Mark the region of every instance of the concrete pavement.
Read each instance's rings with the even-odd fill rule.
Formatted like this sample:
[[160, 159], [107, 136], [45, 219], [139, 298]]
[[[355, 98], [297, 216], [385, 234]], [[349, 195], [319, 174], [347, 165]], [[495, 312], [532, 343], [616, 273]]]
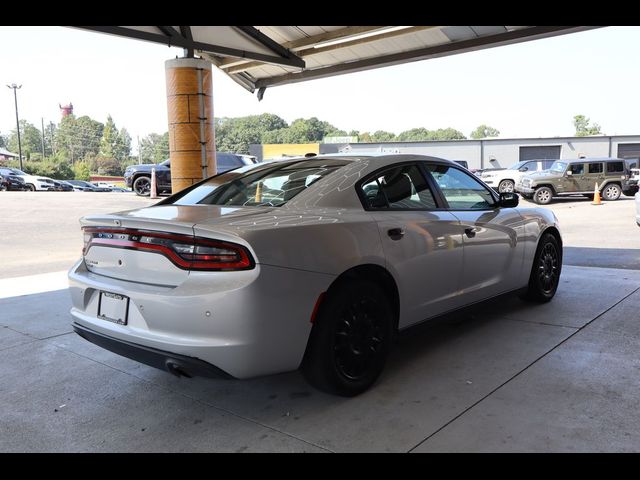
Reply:
[[244, 381], [179, 378], [100, 349], [71, 332], [69, 313], [70, 302], [66, 290], [2, 299], [0, 320], [0, 401], [0, 451], [350, 451], [398, 452], [451, 451], [640, 451], [640, 424], [636, 414], [640, 401], [640, 362], [637, 355], [639, 345], [640, 271], [565, 266], [558, 294], [551, 303], [543, 305], [524, 303], [515, 297], [502, 297], [440, 323], [421, 326], [401, 335], [383, 375], [373, 389], [358, 397], [349, 399], [326, 395], [309, 387], [297, 372]]

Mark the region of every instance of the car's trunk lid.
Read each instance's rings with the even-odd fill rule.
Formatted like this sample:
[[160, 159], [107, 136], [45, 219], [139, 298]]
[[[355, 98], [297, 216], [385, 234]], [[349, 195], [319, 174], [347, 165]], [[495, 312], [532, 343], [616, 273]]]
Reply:
[[[151, 243], [155, 241], [144, 236], [144, 232], [153, 232], [173, 238], [177, 236], [194, 237], [194, 225], [199, 224], [217, 225], [215, 229], [204, 234], [208, 238], [247, 245], [236, 233], [237, 229], [224, 227], [234, 219], [264, 213], [262, 209], [246, 208], [230, 208], [206, 205], [188, 206], [162, 205], [142, 209], [108, 214], [84, 216], [81, 220], [81, 224], [85, 230], [85, 244], [91, 237], [91, 244], [84, 254], [87, 269], [93, 273], [123, 280], [152, 284], [177, 286], [188, 278], [189, 270], [185, 265], [179, 265], [163, 252], [161, 247], [144, 245], [140, 249], [135, 246], [145, 242]], [[198, 235], [203, 236], [203, 232], [199, 230]]]

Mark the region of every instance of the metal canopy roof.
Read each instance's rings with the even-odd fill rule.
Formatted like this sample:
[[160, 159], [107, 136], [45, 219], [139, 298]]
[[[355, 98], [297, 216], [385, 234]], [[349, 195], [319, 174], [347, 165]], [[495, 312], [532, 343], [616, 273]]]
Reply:
[[259, 99], [267, 87], [303, 81], [460, 53], [596, 28], [592, 26], [76, 26], [83, 29], [133, 38], [184, 48], [187, 56], [197, 55], [209, 60], [251, 93], [258, 89]]

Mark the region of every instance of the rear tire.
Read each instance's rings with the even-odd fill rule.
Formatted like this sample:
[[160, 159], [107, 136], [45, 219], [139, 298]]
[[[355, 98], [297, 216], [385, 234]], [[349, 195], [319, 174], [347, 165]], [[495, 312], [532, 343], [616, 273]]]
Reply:
[[149, 177], [145, 176], [139, 176], [133, 183], [132, 189], [137, 195], [142, 196], [149, 196], [151, 187], [151, 181]]
[[602, 195], [603, 199], [610, 201], [614, 201], [618, 199], [622, 193], [619, 184], [607, 184], [602, 190]]
[[543, 205], [549, 204], [551, 201], [553, 196], [553, 192], [551, 188], [547, 187], [540, 187], [534, 192], [533, 199], [535, 203]]
[[532, 267], [528, 286], [526, 291], [523, 296], [524, 299], [541, 303], [545, 303], [551, 300], [555, 294], [558, 286], [562, 267], [562, 251], [558, 241], [554, 235], [546, 232], [541, 238], [537, 247]]
[[392, 308], [384, 292], [377, 284], [367, 281], [343, 281], [333, 286], [320, 306], [308, 343], [302, 365], [302, 372], [309, 383], [320, 390], [343, 396], [355, 396], [367, 390], [376, 380], [382, 371], [390, 348], [394, 325]]

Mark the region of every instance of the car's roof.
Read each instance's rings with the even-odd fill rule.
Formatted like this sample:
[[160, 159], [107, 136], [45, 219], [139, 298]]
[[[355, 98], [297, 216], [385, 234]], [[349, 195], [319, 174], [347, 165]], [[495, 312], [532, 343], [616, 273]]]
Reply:
[[405, 153], [377, 153], [342, 153], [320, 154], [309, 157], [300, 156], [296, 157], [291, 157], [284, 159], [272, 159], [260, 163], [277, 163], [281, 164], [305, 161], [315, 161], [324, 159], [339, 160], [350, 162], [365, 160], [382, 163], [386, 163], [390, 160], [404, 161], [419, 160], [427, 160], [454, 164], [458, 165], [455, 161], [437, 157], [417, 154]]

